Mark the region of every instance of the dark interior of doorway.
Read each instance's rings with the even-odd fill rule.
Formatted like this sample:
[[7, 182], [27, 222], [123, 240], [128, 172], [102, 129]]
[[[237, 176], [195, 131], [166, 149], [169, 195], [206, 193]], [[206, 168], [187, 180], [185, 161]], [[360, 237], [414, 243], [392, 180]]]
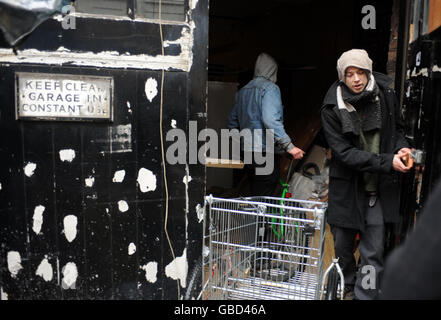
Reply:
[[[393, 0], [381, 1], [341, 0], [332, 1], [302, 0], [211, 0], [209, 18], [209, 52], [208, 127], [218, 130], [227, 126], [227, 118], [233, 102], [235, 92], [252, 79], [255, 60], [260, 52], [266, 52], [274, 57], [279, 64], [278, 85], [281, 88], [285, 128], [295, 144], [306, 151], [315, 144], [326, 146], [320, 134], [321, 125], [319, 114], [321, 103], [330, 85], [337, 79], [336, 62], [341, 53], [352, 48], [362, 48], [367, 50], [374, 63], [374, 70], [386, 73], [388, 60]], [[238, 195], [233, 184], [232, 169], [207, 168], [207, 194], [229, 197]], [[376, 10], [376, 29], [364, 30], [361, 23], [364, 16], [361, 9], [366, 5], [373, 5]], [[281, 164], [281, 175], [286, 174], [289, 161], [285, 158]]]

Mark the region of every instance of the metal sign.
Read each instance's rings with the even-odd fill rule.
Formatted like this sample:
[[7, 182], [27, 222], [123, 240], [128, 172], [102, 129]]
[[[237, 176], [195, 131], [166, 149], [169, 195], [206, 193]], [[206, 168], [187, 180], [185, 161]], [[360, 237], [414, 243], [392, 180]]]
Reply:
[[96, 121], [113, 121], [113, 77], [64, 74], [54, 74], [38, 73], [16, 72], [15, 77], [16, 107], [16, 119], [70, 121], [93, 120]]

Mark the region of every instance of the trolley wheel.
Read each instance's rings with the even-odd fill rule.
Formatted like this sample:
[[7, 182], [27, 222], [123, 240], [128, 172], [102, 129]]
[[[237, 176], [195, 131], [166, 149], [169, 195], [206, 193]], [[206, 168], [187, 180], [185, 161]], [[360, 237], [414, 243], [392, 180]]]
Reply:
[[337, 294], [339, 275], [336, 267], [334, 266], [330, 271], [328, 275], [327, 287], [326, 291], [325, 300], [337, 300]]

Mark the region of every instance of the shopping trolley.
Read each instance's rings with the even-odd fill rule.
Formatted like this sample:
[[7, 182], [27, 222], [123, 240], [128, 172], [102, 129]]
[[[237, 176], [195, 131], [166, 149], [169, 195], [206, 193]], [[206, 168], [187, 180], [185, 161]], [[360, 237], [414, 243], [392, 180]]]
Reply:
[[[308, 201], [273, 197], [253, 197], [234, 199], [224, 199], [207, 196], [205, 205], [204, 234], [204, 243], [208, 248], [208, 256], [204, 265], [202, 277], [203, 284], [202, 299], [225, 299], [236, 300], [245, 299], [274, 300], [305, 300], [322, 299], [325, 295], [326, 288], [323, 284], [323, 253], [325, 234], [325, 215], [327, 204], [323, 202]], [[344, 285], [343, 279], [333, 290], [342, 296]], [[340, 276], [342, 270], [338, 268]]]

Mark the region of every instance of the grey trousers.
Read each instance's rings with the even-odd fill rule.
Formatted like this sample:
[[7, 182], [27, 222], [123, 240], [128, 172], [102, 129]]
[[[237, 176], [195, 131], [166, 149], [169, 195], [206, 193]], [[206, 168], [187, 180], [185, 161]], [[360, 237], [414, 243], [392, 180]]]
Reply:
[[360, 241], [358, 246], [360, 257], [357, 275], [357, 266], [353, 252], [354, 250], [355, 237], [359, 231], [357, 230], [331, 226], [331, 231], [334, 238], [335, 257], [339, 258], [339, 264], [342, 269], [345, 280], [345, 287], [354, 287], [355, 297], [360, 300], [367, 300], [376, 299], [378, 295], [378, 288], [383, 270], [384, 260], [383, 256], [384, 252], [384, 235], [385, 229], [382, 210], [380, 204], [380, 199], [378, 199], [373, 207], [368, 206], [365, 217], [365, 231], [360, 234]]

